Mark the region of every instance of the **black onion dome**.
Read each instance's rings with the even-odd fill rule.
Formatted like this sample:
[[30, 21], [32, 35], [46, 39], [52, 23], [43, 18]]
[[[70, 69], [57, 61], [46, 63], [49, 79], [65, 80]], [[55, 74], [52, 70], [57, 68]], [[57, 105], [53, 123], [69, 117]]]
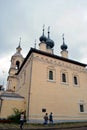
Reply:
[[47, 38], [44, 34], [44, 25], [43, 28], [43, 33], [41, 37], [39, 38], [40, 42], [46, 42]]
[[62, 51], [63, 50], [67, 50], [67, 46], [68, 45], [64, 44], [62, 45], [61, 46]]
[[39, 38], [40, 42], [46, 42], [47, 38], [47, 37], [43, 35]]
[[54, 41], [48, 38], [46, 41], [47, 47], [52, 48], [54, 47]]
[[65, 49], [66, 51], [68, 47], [67, 46], [64, 41], [64, 34], [63, 37], [63, 45], [62, 43], [61, 48], [64, 52]]
[[46, 41], [47, 47], [48, 48], [53, 48], [54, 46], [54, 41], [50, 39], [50, 35], [49, 28], [48, 26], [48, 37]]

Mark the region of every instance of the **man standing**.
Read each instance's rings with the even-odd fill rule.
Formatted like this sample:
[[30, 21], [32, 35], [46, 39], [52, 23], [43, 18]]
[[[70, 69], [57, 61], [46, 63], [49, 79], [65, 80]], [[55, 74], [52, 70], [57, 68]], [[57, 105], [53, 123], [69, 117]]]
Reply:
[[53, 118], [52, 111], [49, 116], [49, 123], [52, 123], [53, 125]]
[[20, 129], [22, 130], [23, 129], [24, 119], [24, 112], [22, 112], [20, 116]]

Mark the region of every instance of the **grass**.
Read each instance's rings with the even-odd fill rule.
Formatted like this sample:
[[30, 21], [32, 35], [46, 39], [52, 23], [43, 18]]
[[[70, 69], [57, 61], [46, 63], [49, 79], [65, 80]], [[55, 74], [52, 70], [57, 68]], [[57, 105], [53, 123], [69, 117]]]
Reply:
[[[87, 122], [75, 122], [73, 123], [57, 123], [53, 125], [49, 124], [48, 125], [38, 124], [24, 124], [23, 128], [24, 127], [26, 129], [30, 128], [28, 129], [34, 129], [47, 128], [69, 128], [82, 127], [87, 127]], [[9, 123], [11, 124], [4, 123], [0, 123], [0, 130], [3, 129], [3, 130], [6, 129], [10, 129], [8, 130], [15, 128], [15, 129], [19, 129], [19, 124], [15, 124]]]

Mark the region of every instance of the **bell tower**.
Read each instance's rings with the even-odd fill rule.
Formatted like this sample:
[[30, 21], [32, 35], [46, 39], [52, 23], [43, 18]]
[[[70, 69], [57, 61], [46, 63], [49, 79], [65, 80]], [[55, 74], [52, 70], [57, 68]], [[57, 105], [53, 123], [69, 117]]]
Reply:
[[15, 89], [15, 88], [17, 81], [17, 76], [15, 75], [19, 69], [24, 59], [21, 53], [22, 47], [21, 49], [20, 43], [21, 45], [21, 37], [19, 43], [19, 44], [17, 48], [16, 47], [16, 52], [11, 58], [11, 64], [8, 74], [9, 72], [9, 75], [7, 79], [8, 82], [7, 89], [10, 89], [14, 91]]

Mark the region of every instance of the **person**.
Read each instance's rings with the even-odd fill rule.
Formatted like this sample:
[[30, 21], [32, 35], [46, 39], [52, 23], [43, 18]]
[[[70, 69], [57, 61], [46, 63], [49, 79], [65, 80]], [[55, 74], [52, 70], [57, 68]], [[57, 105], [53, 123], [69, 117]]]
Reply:
[[44, 123], [45, 125], [48, 124], [48, 113], [46, 113], [44, 117]]
[[52, 111], [49, 116], [49, 123], [52, 123], [53, 125], [53, 117], [52, 113], [53, 115]]
[[22, 130], [23, 129], [24, 119], [24, 112], [22, 112], [20, 116], [20, 129]]

